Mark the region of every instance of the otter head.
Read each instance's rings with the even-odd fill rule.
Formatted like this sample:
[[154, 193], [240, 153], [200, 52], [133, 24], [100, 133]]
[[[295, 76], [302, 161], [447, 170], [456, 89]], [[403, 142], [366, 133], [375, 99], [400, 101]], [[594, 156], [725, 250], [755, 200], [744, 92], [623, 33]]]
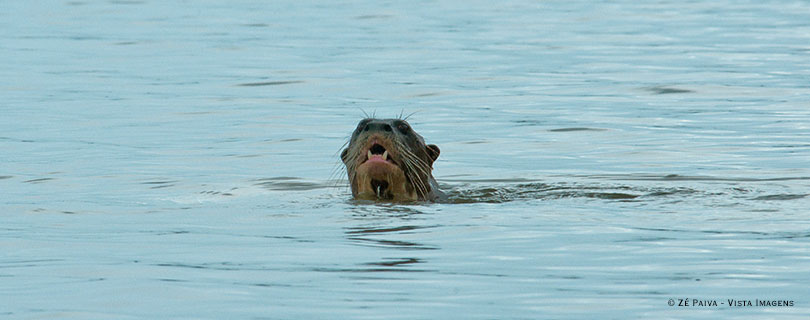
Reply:
[[436, 145], [426, 145], [423, 138], [413, 130], [405, 120], [397, 119], [378, 119], [368, 118], [359, 122], [351, 137], [348, 147], [342, 151], [341, 157], [346, 167], [353, 196], [358, 199], [403, 201], [430, 200], [433, 194], [432, 185], [432, 165], [441, 152]]

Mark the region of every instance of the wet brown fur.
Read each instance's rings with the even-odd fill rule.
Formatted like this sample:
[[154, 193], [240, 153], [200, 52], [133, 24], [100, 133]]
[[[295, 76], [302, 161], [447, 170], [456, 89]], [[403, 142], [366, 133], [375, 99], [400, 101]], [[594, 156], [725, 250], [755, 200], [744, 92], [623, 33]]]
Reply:
[[[353, 195], [356, 199], [401, 201], [433, 201], [442, 195], [432, 175], [432, 164], [438, 157], [440, 152], [438, 146], [425, 144], [424, 139], [411, 128], [407, 121], [400, 119], [378, 119], [368, 118], [361, 121], [353, 133], [348, 147], [340, 154], [346, 168]], [[382, 163], [378, 161], [367, 163], [369, 150], [376, 145], [382, 146], [388, 153], [389, 162]]]

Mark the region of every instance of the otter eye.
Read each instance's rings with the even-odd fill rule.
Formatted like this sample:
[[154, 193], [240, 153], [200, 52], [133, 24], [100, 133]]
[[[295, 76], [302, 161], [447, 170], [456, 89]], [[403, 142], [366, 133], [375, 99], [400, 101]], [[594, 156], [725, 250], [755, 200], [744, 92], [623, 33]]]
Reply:
[[367, 126], [367, 125], [370, 121], [370, 119], [363, 119], [358, 125], [356, 129], [357, 133], [358, 132], [368, 127]]
[[398, 131], [399, 131], [404, 134], [408, 134], [410, 130], [409, 126], [406, 123], [402, 122], [398, 122], [396, 125]]

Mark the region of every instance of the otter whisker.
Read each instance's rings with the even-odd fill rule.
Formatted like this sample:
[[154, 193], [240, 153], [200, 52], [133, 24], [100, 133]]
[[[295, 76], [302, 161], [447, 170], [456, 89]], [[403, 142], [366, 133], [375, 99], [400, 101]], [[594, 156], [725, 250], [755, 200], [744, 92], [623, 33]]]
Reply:
[[[410, 153], [410, 154], [417, 163], [419, 167], [423, 168], [423, 170], [429, 170], [430, 166], [431, 165], [429, 165], [421, 159], [412, 153]], [[428, 173], [426, 172], [425, 172], [426, 174]], [[410, 152], [409, 150], [408, 152]]]
[[402, 154], [404, 159], [406, 159], [410, 162], [411, 166], [417, 168], [420, 172], [426, 176], [428, 175], [428, 169], [429, 171], [427, 164], [416, 156], [410, 151], [404, 148]]
[[[413, 162], [409, 155], [404, 152], [400, 154], [400, 161], [404, 166], [406, 177], [409, 181], [413, 185], [417, 192], [421, 194], [420, 190], [424, 187], [419, 184], [421, 183], [420, 179], [415, 179], [411, 174], [416, 171], [413, 166]], [[399, 150], [402, 151], [406, 151], [406, 150], [401, 143], [396, 143]]]
[[404, 117], [404, 118], [400, 116], [400, 119], [403, 120], [408, 120], [410, 117], [419, 112], [420, 111], [415, 111], [408, 115]]
[[409, 180], [411, 181], [414, 186], [416, 190], [418, 195], [421, 197], [426, 197], [428, 192], [427, 188], [422, 181], [418, 178], [411, 176], [409, 176]]
[[422, 182], [418, 177], [414, 177], [413, 175], [417, 174], [410, 161], [403, 161], [408, 169], [406, 173], [406, 176], [409, 181], [414, 187], [419, 195], [422, 196], [426, 195], [427, 191], [425, 186]]
[[416, 162], [415, 167], [419, 169], [420, 172], [426, 176], [428, 176], [429, 167], [428, 166], [425, 162], [420, 159], [410, 151], [404, 148], [400, 145], [400, 147], [403, 151], [403, 155], [407, 157], [410, 161]]
[[415, 186], [420, 190], [422, 194], [426, 194], [429, 191], [427, 186], [425, 185], [423, 181], [424, 175], [418, 172], [422, 170], [420, 169], [415, 169], [415, 167], [411, 164], [408, 165], [409, 169], [408, 176], [411, 181], [414, 181]]
[[[403, 147], [401, 143], [397, 143], [399, 148], [403, 152], [401, 155], [404, 163], [408, 169], [406, 174], [411, 182], [414, 186], [418, 193], [422, 196], [426, 196], [429, 191], [427, 187], [423, 182], [423, 179], [421, 179], [420, 172], [427, 178], [427, 174], [424, 168], [418, 165], [414, 160], [419, 160], [409, 151]], [[415, 177], [412, 175], [418, 175]]]
[[[341, 174], [339, 173], [344, 172], [340, 169], [347, 169], [346, 167], [339, 165], [343, 162], [342, 161], [335, 163], [329, 177], [328, 181], [333, 181], [333, 187], [337, 187], [339, 182], [341, 182], [336, 178]], [[350, 139], [349, 137], [338, 150], [335, 154], [335, 156], [339, 156], [344, 148], [350, 143]]]
[[400, 142], [398, 141], [396, 142], [401, 149], [402, 152], [407, 154], [411, 156], [414, 160], [418, 161], [421, 165], [428, 166], [423, 160], [419, 158], [411, 151], [406, 148], [404, 148], [404, 145]]

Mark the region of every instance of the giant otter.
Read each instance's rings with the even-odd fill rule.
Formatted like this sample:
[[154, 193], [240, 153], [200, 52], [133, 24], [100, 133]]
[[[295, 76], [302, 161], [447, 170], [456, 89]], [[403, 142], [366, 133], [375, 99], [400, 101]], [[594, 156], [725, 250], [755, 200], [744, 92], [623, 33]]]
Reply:
[[398, 119], [383, 119], [367, 118], [360, 121], [352, 135], [347, 148], [341, 152], [341, 157], [346, 167], [353, 196], [357, 199], [401, 201], [437, 201], [444, 195], [437, 189], [437, 184], [432, 175], [432, 165], [441, 152], [436, 145], [427, 145], [422, 137], [413, 130], [406, 120]]

